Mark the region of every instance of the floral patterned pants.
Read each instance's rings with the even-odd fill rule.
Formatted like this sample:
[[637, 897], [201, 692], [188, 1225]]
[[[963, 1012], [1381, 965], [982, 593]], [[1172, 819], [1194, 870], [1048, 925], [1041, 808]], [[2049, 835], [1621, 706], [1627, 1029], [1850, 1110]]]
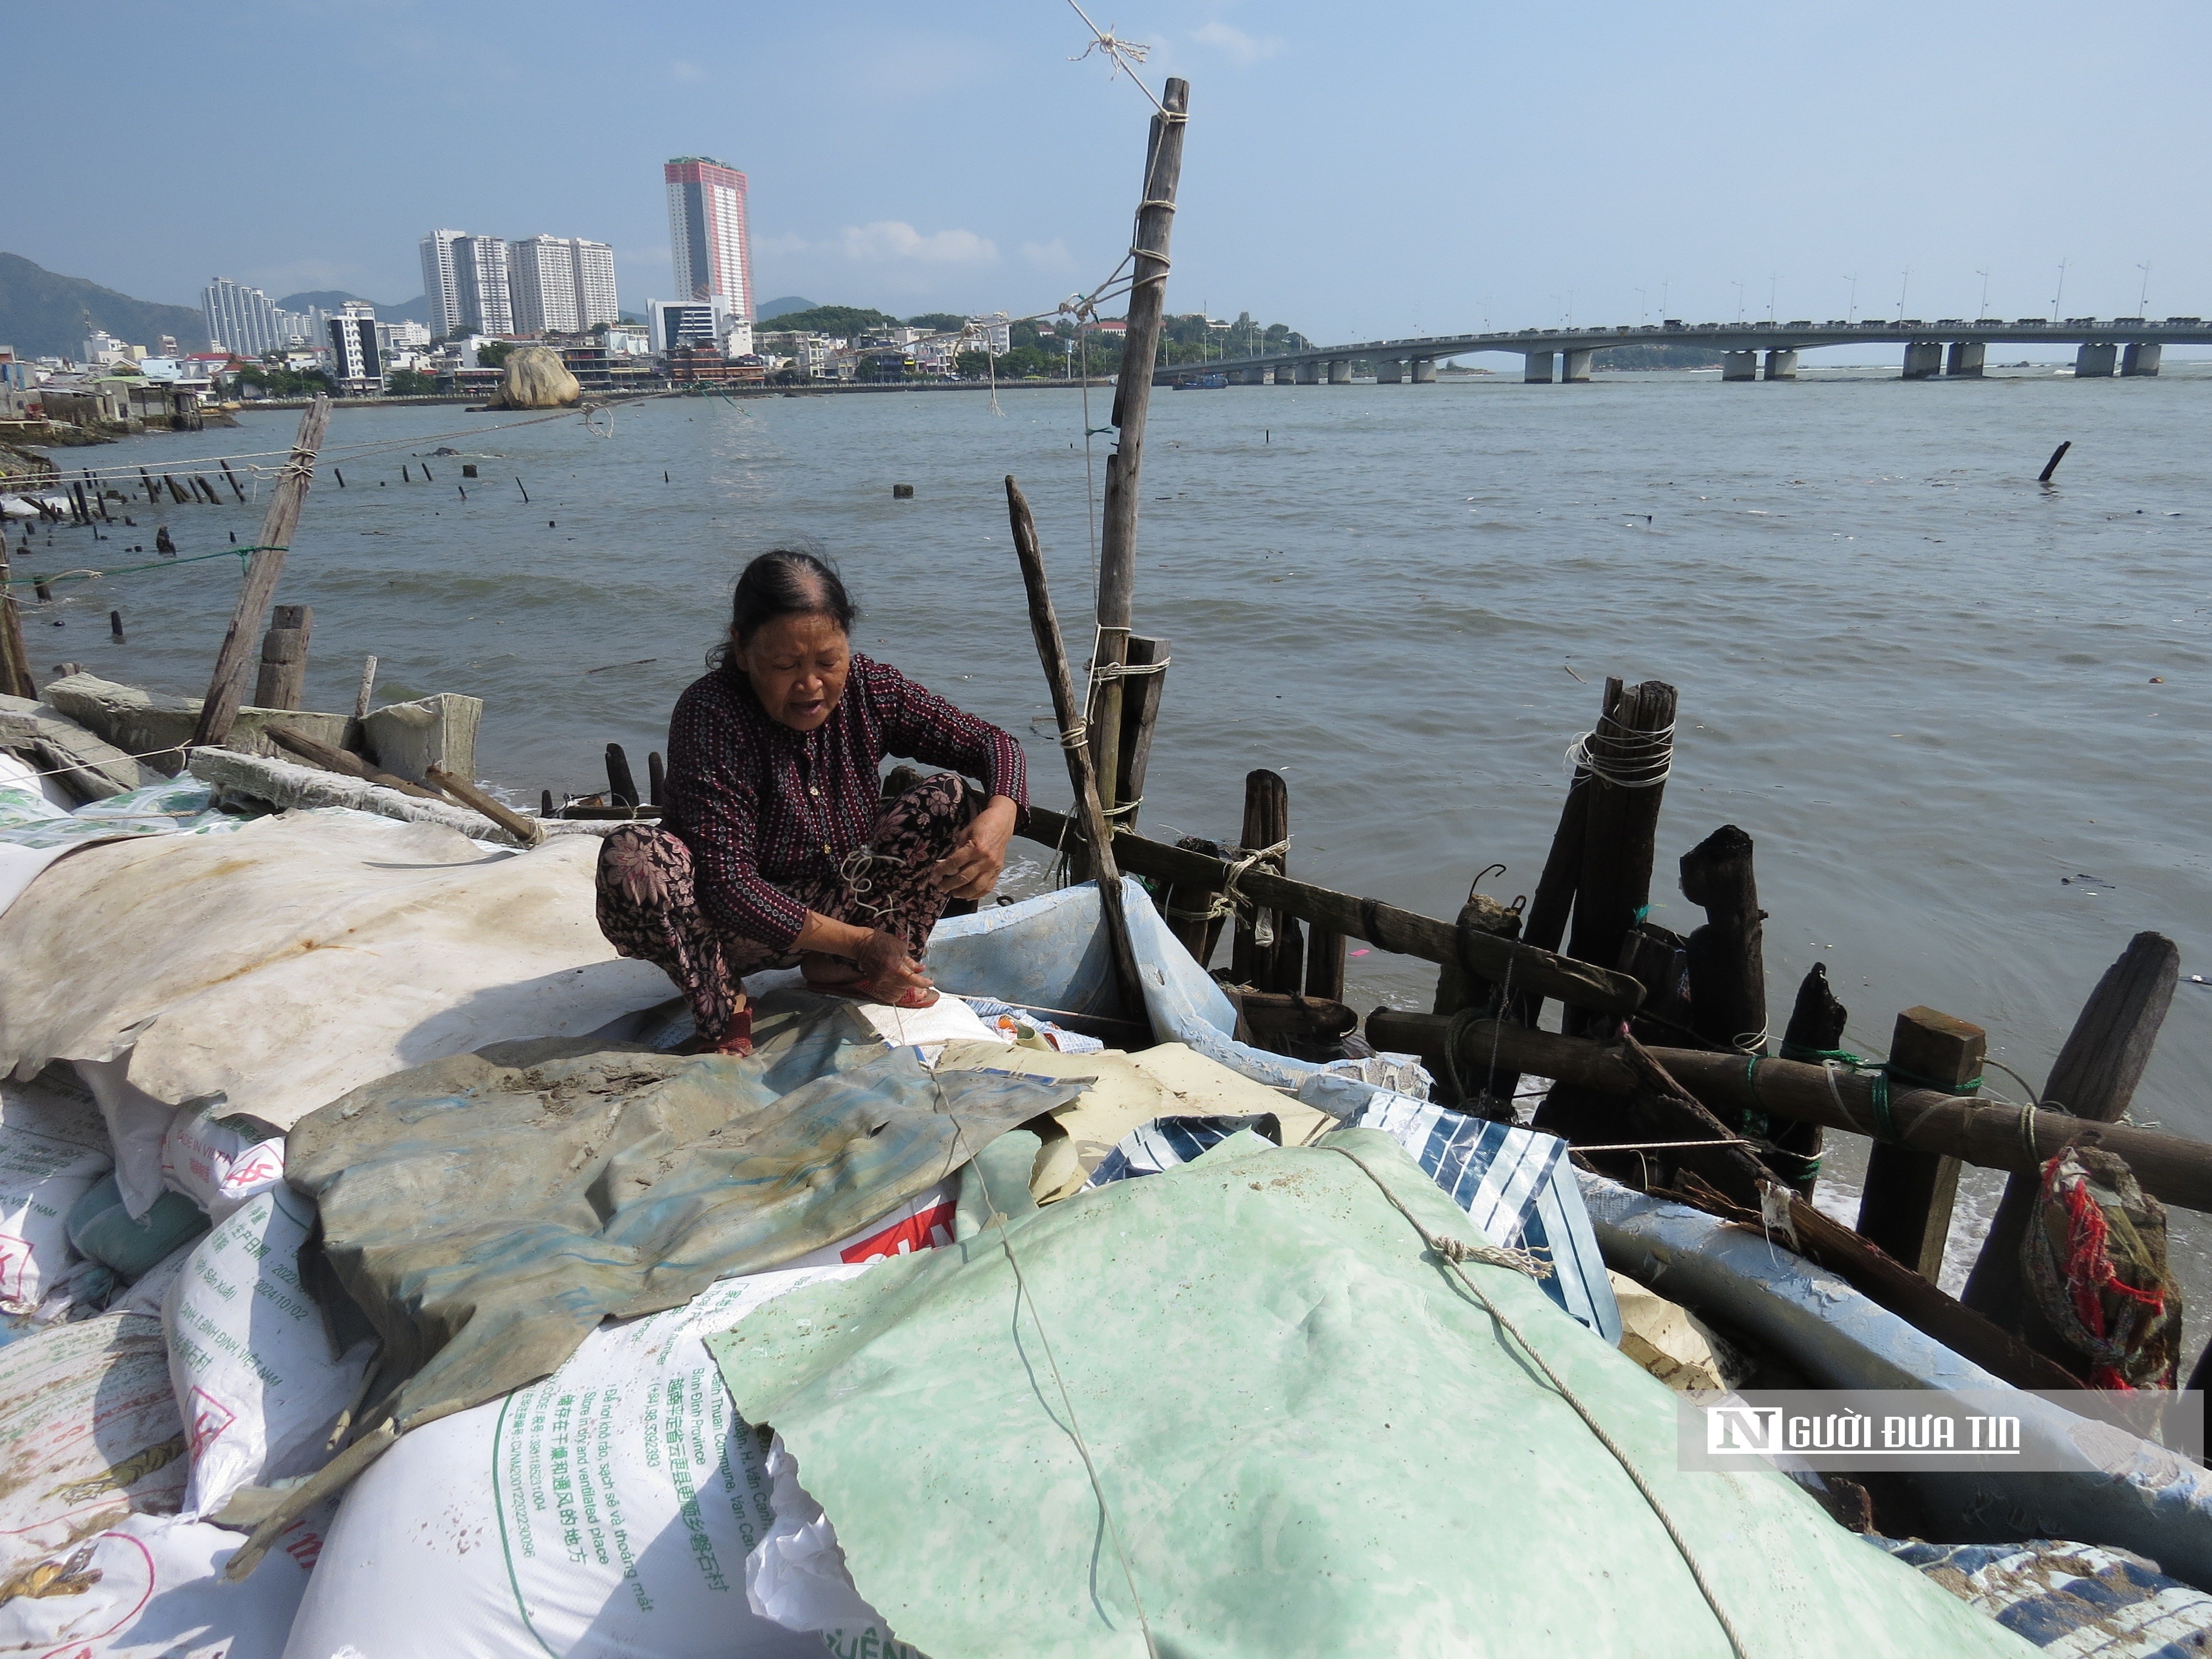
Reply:
[[[745, 974], [797, 964], [799, 953], [718, 931], [698, 908], [690, 851], [678, 837], [654, 824], [623, 824], [604, 837], [597, 866], [597, 914], [603, 933], [619, 955], [653, 962], [667, 972], [690, 1001], [697, 1030], [711, 1040], [725, 1030]], [[947, 855], [978, 806], [957, 774], [931, 776], [885, 805], [867, 844], [848, 856], [840, 869], [792, 888], [790, 896], [810, 910], [838, 921], [891, 932], [919, 961], [949, 898], [927, 880], [931, 866]]]

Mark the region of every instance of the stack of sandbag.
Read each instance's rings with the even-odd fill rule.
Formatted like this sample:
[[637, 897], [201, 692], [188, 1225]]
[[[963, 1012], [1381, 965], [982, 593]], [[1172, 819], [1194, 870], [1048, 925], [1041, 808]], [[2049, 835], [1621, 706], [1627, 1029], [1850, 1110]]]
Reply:
[[228, 1109], [283, 1128], [363, 1082], [502, 1039], [581, 1034], [666, 999], [669, 982], [658, 968], [616, 957], [593, 921], [592, 840], [556, 840], [526, 855], [487, 851], [455, 831], [333, 811], [258, 819], [220, 839], [174, 835], [92, 847], [52, 865], [0, 916], [0, 1070], [24, 1076], [59, 1058], [78, 1065], [109, 1124], [125, 1205], [140, 1217], [161, 1193], [161, 1148], [179, 1105], [222, 1096]]

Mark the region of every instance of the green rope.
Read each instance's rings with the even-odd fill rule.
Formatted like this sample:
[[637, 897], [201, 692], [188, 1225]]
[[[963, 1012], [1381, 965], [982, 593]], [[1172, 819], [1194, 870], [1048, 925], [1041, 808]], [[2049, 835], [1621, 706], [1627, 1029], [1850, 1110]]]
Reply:
[[69, 571], [57, 576], [30, 575], [6, 578], [7, 586], [30, 586], [72, 580], [90, 580], [235, 556], [241, 560], [241, 573], [253, 553], [263, 551], [289, 552], [289, 547], [257, 545], [228, 548], [201, 555], [167, 557], [140, 564], [100, 570], [87, 569]]
[[1781, 1058], [1808, 1063], [1839, 1065], [1867, 1077], [1870, 1086], [1870, 1105], [1882, 1139], [1894, 1144], [1902, 1144], [1891, 1109], [1890, 1091], [1893, 1081], [1907, 1088], [1924, 1089], [1959, 1097], [1971, 1096], [1978, 1092], [1984, 1080], [1982, 1073], [1959, 1083], [1949, 1083], [1911, 1073], [1890, 1061], [1873, 1061], [1846, 1050], [1816, 1048], [1784, 1041], [1781, 1045]]

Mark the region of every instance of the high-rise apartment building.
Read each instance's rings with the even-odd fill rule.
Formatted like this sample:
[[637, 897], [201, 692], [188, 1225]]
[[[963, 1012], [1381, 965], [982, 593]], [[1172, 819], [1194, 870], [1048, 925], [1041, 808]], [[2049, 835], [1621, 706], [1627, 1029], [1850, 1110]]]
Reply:
[[255, 357], [285, 343], [278, 336], [276, 308], [263, 290], [241, 285], [227, 278], [216, 277], [204, 290], [204, 314], [211, 341], [245, 357]]
[[543, 234], [508, 245], [508, 276], [514, 330], [526, 333], [552, 331], [571, 333], [580, 331], [575, 283], [575, 261], [568, 240]]
[[611, 324], [619, 319], [611, 246], [582, 239], [539, 235], [509, 246], [509, 281], [515, 331], [522, 332], [581, 332], [601, 322]]
[[459, 327], [461, 320], [459, 282], [453, 247], [466, 234], [453, 229], [438, 229], [422, 238], [420, 245], [422, 266], [430, 325], [435, 336], [444, 337]]
[[485, 335], [504, 335], [514, 331], [507, 243], [498, 237], [461, 235], [452, 243], [459, 302], [459, 326]]
[[663, 168], [668, 198], [676, 284], [679, 297], [697, 301], [721, 300], [731, 315], [750, 319], [754, 304], [746, 213], [746, 175], [711, 157], [687, 156], [672, 159]]
[[571, 241], [575, 269], [575, 283], [580, 327], [587, 330], [602, 322], [612, 325], [620, 320], [613, 251], [610, 245], [578, 238]]
[[332, 369], [349, 392], [368, 392], [381, 391], [383, 385], [374, 307], [365, 301], [346, 301], [340, 313], [327, 319]]

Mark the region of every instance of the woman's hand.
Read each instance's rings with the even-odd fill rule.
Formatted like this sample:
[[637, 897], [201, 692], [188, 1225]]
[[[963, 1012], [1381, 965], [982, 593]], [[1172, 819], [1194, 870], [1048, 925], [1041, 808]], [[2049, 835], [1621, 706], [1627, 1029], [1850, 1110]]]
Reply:
[[896, 1001], [903, 991], [932, 989], [933, 983], [919, 963], [908, 953], [904, 942], [896, 935], [878, 930], [867, 930], [864, 937], [855, 942], [851, 953], [864, 979], [886, 1001]]
[[929, 878], [933, 885], [953, 898], [981, 899], [994, 890], [1004, 866], [1006, 848], [1015, 827], [1018, 810], [1010, 798], [995, 794], [966, 830], [950, 854], [933, 866]]

